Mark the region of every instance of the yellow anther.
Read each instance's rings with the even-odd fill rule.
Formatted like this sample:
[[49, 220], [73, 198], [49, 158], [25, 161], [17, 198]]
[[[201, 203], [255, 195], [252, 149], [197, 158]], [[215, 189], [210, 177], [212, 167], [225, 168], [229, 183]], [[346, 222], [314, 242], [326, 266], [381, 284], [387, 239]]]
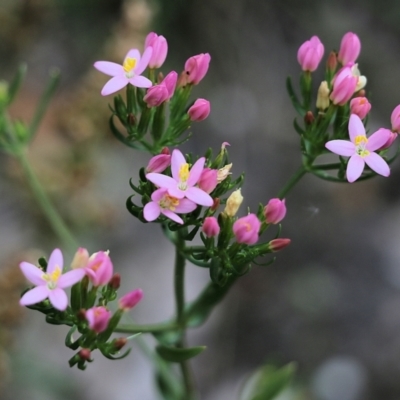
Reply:
[[62, 273], [61, 268], [58, 266], [56, 266], [55, 270], [51, 273], [49, 274], [45, 273], [42, 275], [42, 279], [44, 279], [47, 283], [48, 281], [48, 286], [51, 288], [53, 288], [57, 285], [55, 285], [60, 277]]
[[174, 211], [179, 204], [179, 199], [176, 198], [167, 194], [162, 198], [162, 199], [159, 204], [163, 209], [168, 209], [172, 211]]
[[189, 176], [189, 164], [187, 163], [184, 164], [183, 163], [179, 170], [179, 177], [180, 181], [186, 182], [188, 180]]
[[366, 136], [364, 135], [360, 135], [356, 136], [355, 140], [355, 144], [356, 146], [363, 145], [367, 144], [368, 140]]
[[135, 58], [133, 58], [127, 57], [124, 62], [123, 64], [123, 68], [126, 73], [129, 73], [135, 68], [137, 63], [137, 59]]

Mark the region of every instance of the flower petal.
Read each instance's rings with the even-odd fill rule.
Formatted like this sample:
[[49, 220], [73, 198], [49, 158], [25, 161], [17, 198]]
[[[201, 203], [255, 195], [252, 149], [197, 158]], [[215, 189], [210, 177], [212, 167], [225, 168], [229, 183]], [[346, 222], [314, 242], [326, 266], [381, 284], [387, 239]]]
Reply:
[[129, 79], [129, 83], [130, 83], [134, 86], [141, 88], [148, 88], [152, 86], [153, 85], [151, 81], [147, 78], [143, 76], [135, 75], [135, 76]]
[[135, 74], [139, 75], [145, 70], [149, 63], [152, 55], [153, 53], [153, 48], [150, 46], [146, 48], [140, 60], [138, 60], [138, 63], [134, 71], [136, 73]]
[[192, 167], [190, 171], [188, 180], [187, 182], [189, 186], [194, 186], [198, 181], [204, 168], [205, 158], [203, 157], [199, 159], [198, 159]]
[[355, 114], [351, 114], [348, 127], [349, 129], [349, 135], [352, 142], [354, 143], [356, 136], [360, 135], [364, 135], [365, 137], [365, 128], [360, 118]]
[[117, 63], [105, 61], [98, 61], [94, 63], [94, 67], [101, 72], [107, 75], [111, 76], [115, 76], [119, 75], [124, 72], [123, 71], [123, 67]]
[[192, 201], [188, 199], [185, 198], [181, 200], [180, 201], [178, 206], [176, 206], [175, 211], [178, 213], [189, 213], [193, 211], [197, 208], [197, 204]]
[[67, 308], [68, 302], [68, 298], [65, 292], [65, 291], [60, 288], [56, 288], [52, 290], [49, 290], [49, 299], [54, 308], [59, 309], [57, 310], [63, 311]]
[[326, 143], [325, 147], [332, 152], [339, 155], [348, 157], [352, 156], [355, 152], [355, 146], [353, 142], [342, 140], [333, 140]]
[[379, 149], [385, 145], [391, 136], [391, 132], [389, 129], [381, 128], [380, 129], [373, 133], [368, 139], [367, 146], [366, 144], [366, 149], [372, 152]]
[[202, 190], [196, 187], [193, 187], [189, 188], [185, 191], [187, 199], [191, 200], [197, 204], [204, 206], [208, 206], [208, 207], [212, 206], [214, 202], [211, 196]]
[[121, 89], [127, 85], [128, 83], [128, 79], [124, 76], [116, 76], [112, 78], [111, 78], [104, 86], [101, 92], [102, 95], [105, 96], [113, 93]]
[[136, 59], [138, 64], [140, 61], [141, 57], [140, 53], [138, 49], [130, 49], [125, 57], [124, 62], [128, 57], [131, 58]]
[[358, 179], [361, 175], [365, 166], [365, 163], [363, 158], [358, 155], [354, 154], [349, 160], [346, 173], [348, 181], [351, 183]]
[[38, 303], [46, 299], [49, 295], [49, 290], [46, 285], [42, 285], [34, 288], [25, 293], [20, 300], [20, 305], [26, 306]]
[[61, 275], [57, 283], [57, 287], [64, 288], [69, 287], [82, 280], [85, 275], [85, 271], [83, 268], [79, 268], [66, 272], [65, 274]]
[[166, 175], [155, 173], [150, 173], [146, 175], [146, 179], [147, 179], [154, 184], [162, 188], [166, 188], [168, 189], [172, 187], [176, 187], [177, 186], [177, 182], [172, 178]]
[[152, 193], [151, 198], [153, 201], [158, 202], [167, 194], [168, 190], [165, 188], [159, 188]]
[[150, 222], [156, 220], [159, 216], [161, 212], [161, 210], [160, 206], [155, 202], [153, 201], [146, 204], [143, 210], [143, 214], [145, 219]]
[[62, 271], [63, 267], [63, 256], [61, 250], [57, 248], [58, 249], [54, 249], [49, 258], [46, 272], [50, 274], [55, 270], [58, 265]]
[[172, 177], [178, 182], [180, 181], [179, 174], [180, 169], [183, 164], [186, 164], [186, 160], [181, 151], [177, 149], [176, 149], [172, 151], [171, 162], [171, 167]]
[[178, 224], [183, 224], [183, 220], [176, 214], [173, 212], [169, 210], [166, 209], [161, 211], [164, 215], [175, 222], [180, 223]]
[[383, 176], [388, 177], [390, 174], [390, 170], [389, 166], [383, 158], [377, 154], [373, 152], [372, 151], [369, 155], [364, 158], [365, 163], [374, 171], [379, 174]]
[[180, 190], [176, 184], [175, 185], [175, 186], [168, 189], [168, 193], [169, 195], [178, 199], [183, 199], [186, 195], [186, 193], [187, 191]]
[[41, 269], [32, 264], [25, 262], [21, 262], [20, 264], [20, 268], [25, 277], [32, 283], [36, 285], [37, 286], [46, 284], [46, 282], [42, 277], [44, 273]]

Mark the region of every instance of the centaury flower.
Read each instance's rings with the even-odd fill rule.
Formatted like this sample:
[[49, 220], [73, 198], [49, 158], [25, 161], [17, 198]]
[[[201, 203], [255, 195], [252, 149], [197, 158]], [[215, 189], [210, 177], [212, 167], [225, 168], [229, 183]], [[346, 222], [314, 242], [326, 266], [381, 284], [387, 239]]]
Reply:
[[48, 298], [53, 306], [58, 310], [63, 311], [67, 308], [68, 302], [68, 297], [63, 289], [71, 286], [80, 281], [85, 276], [85, 270], [81, 267], [62, 274], [63, 264], [63, 255], [59, 249], [55, 249], [50, 255], [46, 272], [32, 264], [23, 261], [20, 266], [22, 272], [29, 281], [37, 286], [25, 293], [20, 300], [21, 305], [26, 306], [38, 303]]
[[105, 85], [100, 93], [104, 96], [111, 94], [123, 88], [127, 85], [130, 84], [137, 87], [144, 88], [148, 88], [152, 86], [152, 82], [147, 78], [141, 75], [148, 65], [152, 55], [153, 50], [152, 47], [147, 47], [144, 52], [142, 58], [138, 49], [131, 49], [127, 54], [122, 65], [113, 62], [103, 61], [99, 61], [95, 62], [94, 67], [98, 70], [112, 77]]
[[343, 156], [350, 157], [347, 166], [346, 176], [349, 182], [353, 182], [360, 177], [366, 164], [377, 173], [386, 177], [390, 175], [390, 169], [385, 160], [373, 151], [380, 149], [388, 140], [390, 135], [390, 131], [384, 129], [380, 129], [367, 138], [364, 125], [358, 115], [352, 114], [349, 120], [349, 135], [351, 141], [341, 140], [333, 140], [326, 143], [326, 148], [336, 154]]

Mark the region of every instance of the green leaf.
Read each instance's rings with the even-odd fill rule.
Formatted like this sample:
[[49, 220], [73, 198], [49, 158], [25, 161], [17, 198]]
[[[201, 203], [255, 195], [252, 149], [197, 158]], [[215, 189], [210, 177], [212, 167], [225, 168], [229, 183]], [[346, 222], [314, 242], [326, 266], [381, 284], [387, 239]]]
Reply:
[[8, 102], [7, 100], [8, 105], [11, 104], [19, 90], [20, 87], [24, 79], [26, 74], [27, 68], [26, 64], [21, 64], [18, 69], [16, 74], [13, 79], [8, 89]]
[[185, 361], [192, 358], [196, 356], [205, 350], [207, 346], [199, 346], [188, 348], [179, 348], [163, 346], [157, 346], [156, 349], [157, 353], [165, 360], [171, 362], [180, 362]]
[[297, 96], [295, 92], [294, 91], [290, 77], [288, 77], [286, 81], [286, 87], [293, 106], [297, 112], [297, 113], [303, 117], [305, 117], [304, 116], [306, 112], [299, 101]]
[[279, 369], [270, 365], [263, 366], [254, 372], [245, 383], [240, 395], [239, 400], [273, 400], [290, 384], [293, 378], [296, 368], [295, 363], [290, 363]]

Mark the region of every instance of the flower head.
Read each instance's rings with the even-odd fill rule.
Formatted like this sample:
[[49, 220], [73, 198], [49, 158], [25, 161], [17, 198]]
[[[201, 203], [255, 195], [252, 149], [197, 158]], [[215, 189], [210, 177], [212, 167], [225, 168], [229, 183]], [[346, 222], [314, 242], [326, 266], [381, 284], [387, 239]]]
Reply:
[[190, 57], [185, 64], [186, 82], [191, 84], [196, 85], [202, 80], [208, 71], [209, 65], [211, 58], [208, 53], [203, 53], [198, 55]]
[[112, 77], [105, 85], [100, 93], [104, 96], [111, 94], [123, 88], [127, 85], [130, 84], [137, 87], [144, 88], [148, 88], [152, 86], [152, 82], [147, 78], [141, 75], [148, 65], [149, 62], [152, 55], [153, 50], [151, 46], [150, 46], [145, 49], [142, 58], [138, 49], [131, 49], [127, 54], [122, 65], [113, 62], [103, 61], [99, 61], [95, 62], [94, 67], [98, 70]]
[[396, 106], [391, 115], [391, 120], [392, 130], [398, 132], [400, 131], [400, 105]]
[[333, 140], [326, 143], [326, 148], [336, 154], [343, 156], [350, 157], [347, 166], [346, 176], [349, 182], [353, 182], [360, 177], [366, 164], [377, 173], [386, 177], [390, 175], [390, 170], [388, 165], [385, 160], [374, 151], [379, 149], [386, 144], [390, 136], [390, 131], [384, 129], [380, 129], [374, 133], [368, 138], [366, 137], [365, 128], [359, 116], [352, 114], [349, 120], [349, 135], [351, 141], [341, 140]]
[[145, 40], [145, 48], [152, 47], [152, 54], [150, 60], [148, 64], [149, 68], [160, 68], [164, 62], [166, 58], [168, 50], [168, 45], [166, 40], [164, 36], [158, 35], [154, 32], [150, 32], [147, 36]]
[[168, 154], [163, 154], [163, 153], [152, 157], [149, 162], [146, 168], [146, 172], [148, 173], [152, 172], [156, 173], [160, 173], [164, 171], [166, 168], [170, 166], [171, 160], [171, 156]]
[[323, 56], [324, 52], [324, 46], [320, 40], [317, 36], [313, 36], [311, 39], [303, 43], [300, 47], [298, 51], [297, 56], [298, 61], [301, 66], [303, 71], [313, 71], [317, 69], [320, 62]]
[[355, 62], [360, 53], [361, 48], [361, 44], [360, 40], [356, 34], [352, 32], [348, 32], [343, 36], [338, 54], [338, 59], [341, 63], [343, 65], [353, 62]]
[[360, 119], [364, 119], [370, 110], [371, 109], [371, 105], [366, 97], [355, 97], [357, 98], [353, 98], [350, 102], [350, 113], [358, 115]]
[[236, 189], [238, 190], [233, 191], [226, 201], [226, 206], [224, 212], [227, 216], [231, 217], [235, 216], [239, 208], [243, 201], [243, 197], [241, 193], [241, 189]]
[[358, 79], [353, 73], [351, 67], [345, 67], [338, 71], [338, 72], [333, 79], [333, 89], [331, 93], [330, 98], [334, 104], [339, 105], [343, 105], [348, 102], [353, 95], [357, 87]]
[[110, 280], [113, 275], [113, 265], [109, 256], [108, 252], [100, 251], [95, 253], [89, 258], [89, 262], [84, 269], [89, 278], [92, 282], [95, 287], [99, 286], [106, 285]]
[[210, 103], [209, 101], [205, 99], [200, 98], [195, 101], [193, 105], [189, 108], [188, 113], [189, 116], [191, 121], [199, 122], [205, 119], [209, 116], [210, 112]]
[[200, 188], [207, 193], [211, 193], [216, 187], [218, 183], [217, 176], [218, 178], [218, 170], [209, 168], [204, 168], [199, 179], [198, 183], [198, 187]]
[[206, 217], [204, 220], [203, 227], [202, 225], [202, 230], [207, 237], [213, 237], [218, 235], [220, 231], [220, 227], [216, 218], [212, 216], [210, 217]]
[[85, 312], [85, 316], [88, 322], [88, 325], [90, 329], [97, 333], [100, 333], [107, 329], [108, 324], [111, 317], [111, 312], [106, 308], [102, 306], [97, 307], [93, 307], [89, 309]]
[[80, 268], [69, 271], [64, 274], [62, 273], [63, 265], [63, 257], [62, 252], [58, 249], [54, 249], [50, 256], [46, 272], [32, 264], [23, 261], [20, 266], [22, 272], [29, 281], [37, 286], [25, 293], [20, 300], [21, 305], [26, 306], [38, 303], [48, 298], [54, 308], [63, 311], [67, 308], [68, 302], [68, 297], [63, 289], [71, 286], [80, 281], [85, 276], [85, 270]]
[[268, 224], [277, 224], [281, 221], [282, 221], [286, 214], [286, 207], [284, 198], [283, 200], [282, 200], [278, 198], [274, 198], [270, 200], [269, 200], [268, 204], [264, 207], [264, 215]]
[[119, 300], [119, 308], [123, 310], [124, 311], [128, 311], [134, 307], [134, 306], [140, 302], [143, 297], [143, 291], [140, 289], [136, 289], [126, 294], [122, 297]]
[[259, 235], [258, 235], [261, 225], [261, 223], [255, 214], [249, 214], [246, 216], [238, 219], [233, 225], [233, 231], [235, 235], [236, 239], [238, 243], [242, 243], [250, 245], [254, 244], [258, 241]]

